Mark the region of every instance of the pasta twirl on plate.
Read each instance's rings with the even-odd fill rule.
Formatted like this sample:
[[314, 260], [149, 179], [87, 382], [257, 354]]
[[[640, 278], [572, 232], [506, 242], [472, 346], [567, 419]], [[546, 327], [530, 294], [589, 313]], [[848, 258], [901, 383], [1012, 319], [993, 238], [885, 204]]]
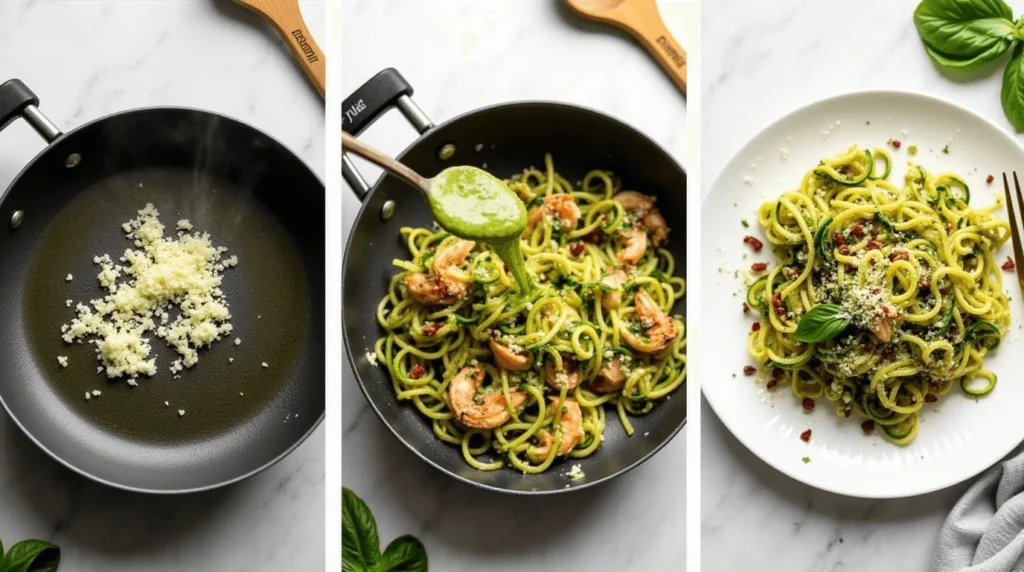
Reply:
[[749, 353], [769, 370], [774, 383], [789, 385], [796, 397], [806, 400], [825, 396], [840, 416], [864, 416], [866, 433], [876, 424], [893, 443], [908, 444], [917, 435], [920, 409], [955, 386], [974, 396], [985, 395], [995, 387], [996, 375], [983, 367], [986, 354], [996, 348], [1010, 326], [1009, 307], [995, 253], [1010, 236], [1009, 224], [991, 215], [1001, 204], [979, 209], [971, 206], [970, 190], [962, 178], [954, 174], [933, 174], [911, 163], [901, 188], [888, 181], [891, 160], [884, 148], [867, 151], [855, 146], [809, 170], [798, 188], [760, 206], [757, 217], [778, 260], [748, 287], [747, 304], [762, 315], [748, 339]]
[[685, 282], [675, 275], [675, 257], [663, 247], [670, 231], [651, 197], [632, 191], [620, 191], [620, 182], [608, 171], [590, 171], [576, 187], [555, 172], [550, 155], [545, 158], [545, 170], [528, 169], [508, 183], [530, 209], [521, 245], [534, 288], [523, 294], [498, 257], [488, 247], [427, 228], [401, 228], [411, 259], [393, 261], [399, 269], [376, 313], [385, 335], [376, 342], [374, 358], [389, 370], [398, 399], [411, 401], [431, 422], [437, 438], [461, 447], [466, 462], [480, 470], [495, 470], [507, 465], [527, 473], [545, 472], [559, 456], [586, 457], [598, 451], [606, 425], [606, 407], [614, 408], [627, 434], [633, 434], [629, 416], [645, 414], [684, 383], [686, 366], [683, 318], [671, 315], [673, 305], [685, 294]]

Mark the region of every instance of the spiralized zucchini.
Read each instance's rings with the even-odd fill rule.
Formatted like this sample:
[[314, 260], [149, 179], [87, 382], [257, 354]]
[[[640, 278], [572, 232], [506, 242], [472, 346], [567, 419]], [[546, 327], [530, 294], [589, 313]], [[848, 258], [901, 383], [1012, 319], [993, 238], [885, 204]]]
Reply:
[[[967, 184], [956, 174], [935, 175], [912, 163], [900, 188], [887, 180], [891, 158], [885, 149], [863, 150], [855, 146], [809, 170], [798, 188], [760, 206], [757, 217], [778, 260], [765, 274], [753, 276], [747, 296], [748, 306], [762, 315], [748, 339], [749, 354], [763, 364], [775, 383], [788, 385], [797, 399], [825, 397], [839, 416], [868, 418], [892, 443], [907, 444], [918, 434], [920, 408], [958, 385], [972, 397], [993, 391], [997, 376], [983, 367], [986, 355], [997, 347], [1010, 326], [1010, 311], [995, 253], [1011, 237], [1008, 223], [992, 216], [1002, 203], [973, 209]], [[797, 327], [813, 308], [826, 304], [842, 305], [843, 312], [816, 312], [817, 330], [805, 323], [803, 341], [798, 340]], [[837, 328], [841, 333], [829, 339], [810, 341], [807, 335], [831, 335]]]

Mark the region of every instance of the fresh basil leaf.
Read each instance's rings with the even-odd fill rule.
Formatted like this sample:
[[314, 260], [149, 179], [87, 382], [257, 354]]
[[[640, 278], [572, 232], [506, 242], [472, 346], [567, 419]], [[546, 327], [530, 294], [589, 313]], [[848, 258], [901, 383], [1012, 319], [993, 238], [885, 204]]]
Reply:
[[376, 523], [372, 513], [365, 503], [348, 488], [343, 487], [343, 514], [342, 549], [343, 571], [348, 572], [360, 572], [364, 570], [370, 570], [381, 556], [378, 532]]
[[60, 548], [51, 543], [38, 540], [26, 540], [12, 545], [0, 561], [0, 571], [5, 572], [56, 572], [60, 562]]
[[410, 535], [404, 535], [391, 542], [375, 565], [371, 568], [371, 572], [428, 572], [428, 560], [424, 546], [418, 539]]
[[814, 307], [801, 318], [794, 337], [801, 342], [810, 343], [821, 342], [832, 338], [842, 333], [849, 326], [849, 317], [846, 311], [842, 306], [834, 304], [822, 304]]
[[1017, 132], [1024, 132], [1024, 57], [1022, 57], [1022, 46], [1019, 42], [1015, 48], [1011, 59], [1004, 73], [1001, 96], [1004, 113], [1014, 126]]
[[1015, 37], [1012, 9], [1002, 0], [923, 0], [914, 12], [914, 22], [930, 56], [942, 67], [963, 70], [974, 69], [997, 58], [1010, 48]]

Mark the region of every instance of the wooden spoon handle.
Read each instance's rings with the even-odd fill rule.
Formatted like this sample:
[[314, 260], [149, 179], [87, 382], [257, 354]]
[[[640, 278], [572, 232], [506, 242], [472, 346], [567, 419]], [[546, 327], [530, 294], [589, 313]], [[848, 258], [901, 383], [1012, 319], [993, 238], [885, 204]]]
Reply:
[[622, 4], [617, 11], [625, 28], [634, 35], [637, 39], [653, 56], [685, 96], [687, 90], [687, 55], [685, 50], [675, 39], [663, 22], [654, 0], [634, 0]]
[[325, 57], [305, 23], [297, 0], [287, 0], [289, 1], [263, 2], [256, 6], [240, 2], [268, 19], [285, 39], [290, 49], [296, 57], [300, 65], [313, 83], [321, 96], [325, 96], [326, 82], [326, 72]]
[[421, 190], [425, 193], [429, 193], [430, 182], [410, 168], [379, 150], [359, 140], [343, 130], [342, 135], [342, 145], [343, 151], [350, 151], [388, 171]]

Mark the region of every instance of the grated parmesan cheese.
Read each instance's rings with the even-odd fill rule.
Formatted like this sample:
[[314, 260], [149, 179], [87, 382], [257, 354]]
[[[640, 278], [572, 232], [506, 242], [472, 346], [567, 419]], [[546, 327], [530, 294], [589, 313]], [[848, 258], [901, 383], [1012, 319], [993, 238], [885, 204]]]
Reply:
[[[158, 210], [150, 203], [134, 219], [121, 226], [136, 248], [127, 249], [116, 265], [108, 254], [94, 257], [93, 262], [101, 267], [97, 280], [108, 292], [107, 296], [76, 307], [77, 316], [66, 328], [62, 327], [64, 342], [70, 343], [88, 338], [95, 344], [97, 356], [108, 378], [156, 374], [156, 359], [151, 357], [150, 333], [164, 340], [181, 356], [169, 367], [173, 374], [198, 363], [198, 349], [208, 346], [232, 331], [228, 306], [221, 289], [222, 271], [227, 265], [220, 261], [226, 248], [214, 247], [208, 234], [179, 232], [176, 239], [165, 238]], [[191, 230], [189, 221], [178, 221], [178, 229]], [[177, 316], [172, 319], [169, 312], [177, 308]]]
[[67, 356], [57, 356], [57, 360], [59, 364], [62, 368], [66, 368], [68, 364], [68, 360]]

